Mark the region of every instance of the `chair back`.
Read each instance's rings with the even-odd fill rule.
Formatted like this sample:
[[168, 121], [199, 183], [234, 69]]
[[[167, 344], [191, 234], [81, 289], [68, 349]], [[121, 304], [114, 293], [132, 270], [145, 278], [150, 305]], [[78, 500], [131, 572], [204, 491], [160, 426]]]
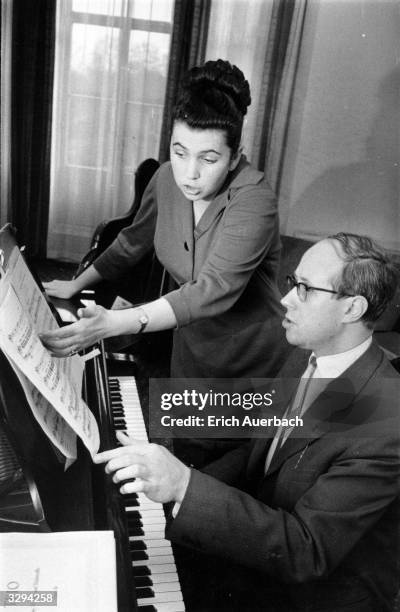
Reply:
[[121, 230], [130, 225], [135, 217], [140, 207], [143, 194], [150, 180], [160, 165], [155, 159], [150, 158], [143, 161], [138, 167], [135, 173], [135, 194], [133, 202], [128, 211], [123, 215], [100, 222], [96, 228], [92, 237], [90, 247], [88, 251], [82, 259], [74, 275], [74, 278], [78, 277], [81, 273], [93, 263], [95, 259], [109, 247], [115, 239]]

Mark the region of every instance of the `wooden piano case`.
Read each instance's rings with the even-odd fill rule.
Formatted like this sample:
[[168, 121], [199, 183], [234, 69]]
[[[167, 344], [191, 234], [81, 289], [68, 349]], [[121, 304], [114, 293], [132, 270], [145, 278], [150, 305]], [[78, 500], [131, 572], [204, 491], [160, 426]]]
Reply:
[[[19, 381], [4, 354], [0, 352], [0, 531], [58, 531], [108, 529], [113, 530], [116, 538], [117, 566], [118, 608], [120, 612], [135, 610], [134, 588], [128, 549], [128, 540], [122, 501], [122, 497], [101, 466], [95, 466], [83, 445], [78, 442], [78, 458], [66, 472], [59, 454], [34, 418]], [[99, 426], [102, 450], [115, 446], [115, 434], [111, 424], [105, 358], [101, 355], [87, 362], [84, 380], [84, 399], [94, 414]], [[0, 231], [0, 247], [3, 253], [3, 266], [7, 266], [7, 251], [16, 243], [13, 234], [9, 229]]]

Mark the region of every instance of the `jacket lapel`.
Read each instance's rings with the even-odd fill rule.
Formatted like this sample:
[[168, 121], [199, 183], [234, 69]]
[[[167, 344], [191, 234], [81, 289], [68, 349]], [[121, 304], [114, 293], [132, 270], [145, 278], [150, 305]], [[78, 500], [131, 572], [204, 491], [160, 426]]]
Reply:
[[251, 167], [243, 155], [238, 165], [233, 171], [229, 173], [225, 181], [218, 194], [204, 213], [194, 231], [194, 236], [196, 240], [205, 232], [206, 232], [226, 207], [230, 200], [232, 192], [241, 187], [249, 185], [258, 184], [264, 177], [263, 173]]
[[[268, 470], [265, 475], [269, 475], [278, 470], [288, 458], [306, 448], [317, 439], [329, 432], [337, 431], [344, 427], [355, 425], [353, 421], [349, 419], [350, 424], [346, 424], [347, 416], [355, 398], [359, 394], [382, 362], [384, 356], [382, 350], [373, 342], [366, 352], [338, 378], [330, 381], [326, 387], [315, 399], [303, 418], [303, 426], [297, 435], [292, 433], [280, 450], [275, 452]], [[260, 461], [262, 457], [265, 458], [272, 439], [269, 439], [267, 443], [263, 440], [258, 440], [255, 444], [249, 463], [254, 470], [256, 461]]]

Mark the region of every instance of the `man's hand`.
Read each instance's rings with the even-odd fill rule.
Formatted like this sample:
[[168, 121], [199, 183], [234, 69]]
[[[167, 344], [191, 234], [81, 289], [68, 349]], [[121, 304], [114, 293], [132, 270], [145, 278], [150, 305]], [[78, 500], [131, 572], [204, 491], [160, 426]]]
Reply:
[[166, 503], [172, 501], [181, 503], [185, 495], [190, 478], [190, 469], [175, 457], [166, 449], [159, 445], [132, 439], [121, 432], [117, 432], [118, 441], [124, 446], [97, 454], [93, 459], [95, 463], [106, 463], [105, 471], [113, 475], [113, 481], [117, 483], [134, 478], [135, 480], [123, 484], [120, 489], [121, 493], [131, 493], [144, 492], [151, 500], [162, 503]]
[[76, 284], [75, 280], [66, 281], [60, 280], [54, 280], [52, 281], [43, 283], [43, 286], [48, 296], [58, 298], [65, 299], [69, 299], [79, 292], [79, 289]]
[[40, 338], [46, 348], [54, 355], [58, 357], [66, 357], [82, 349], [92, 345], [102, 339], [113, 335], [113, 315], [112, 311], [107, 310], [100, 306], [92, 304], [78, 310], [79, 321], [56, 330], [41, 333]]

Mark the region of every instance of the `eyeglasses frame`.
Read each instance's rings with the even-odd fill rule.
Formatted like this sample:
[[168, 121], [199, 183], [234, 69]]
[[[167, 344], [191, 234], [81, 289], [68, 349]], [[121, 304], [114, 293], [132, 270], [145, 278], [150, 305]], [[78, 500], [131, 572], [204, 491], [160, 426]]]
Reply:
[[[286, 275], [286, 280], [290, 291], [291, 289], [296, 288], [297, 295], [302, 302], [306, 302], [308, 291], [313, 290], [320, 291], [333, 294], [341, 295], [341, 297], [355, 297], [355, 295], [349, 294], [341, 294], [337, 291], [318, 287], [310, 286], [303, 282], [298, 282], [293, 274]], [[300, 296], [299, 287], [300, 286], [304, 287], [305, 291], [304, 299]]]

